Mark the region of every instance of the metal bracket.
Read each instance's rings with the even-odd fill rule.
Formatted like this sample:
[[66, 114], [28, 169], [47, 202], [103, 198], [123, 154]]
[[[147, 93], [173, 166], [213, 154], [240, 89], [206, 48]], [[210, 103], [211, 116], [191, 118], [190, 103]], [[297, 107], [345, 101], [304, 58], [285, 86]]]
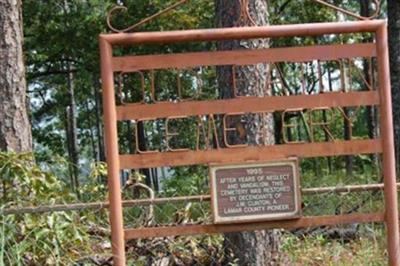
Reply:
[[339, 12], [352, 17], [356, 18], [360, 20], [370, 20], [375, 18], [379, 15], [380, 11], [380, 7], [381, 1], [379, 0], [373, 0], [373, 2], [376, 7], [375, 11], [371, 16], [367, 17], [361, 16], [348, 10], [337, 6], [333, 4], [327, 2], [323, 0], [313, 0], [313, 1], [323, 5]]
[[121, 11], [125, 12], [128, 10], [127, 7], [123, 6], [116, 6], [114, 7], [108, 12], [106, 21], [108, 26], [112, 31], [120, 33], [127, 32], [134, 30], [152, 20], [160, 16], [168, 13], [175, 9], [179, 6], [189, 1], [190, 0], [181, 0], [156, 13], [126, 28], [122, 29], [118, 29], [114, 27], [111, 23], [111, 19], [115, 12], [117, 11]]

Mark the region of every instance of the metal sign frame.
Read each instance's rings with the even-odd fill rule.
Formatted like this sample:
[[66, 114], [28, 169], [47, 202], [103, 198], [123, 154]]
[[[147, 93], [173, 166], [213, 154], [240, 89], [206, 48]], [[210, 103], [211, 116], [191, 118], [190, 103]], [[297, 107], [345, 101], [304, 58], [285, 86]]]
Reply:
[[[101, 71], [103, 94], [106, 151], [108, 169], [108, 177], [112, 247], [115, 266], [125, 265], [125, 241], [130, 239], [182, 235], [218, 233], [275, 228], [294, 228], [362, 222], [385, 222], [387, 229], [388, 252], [390, 265], [400, 265], [399, 242], [399, 230], [396, 181], [389, 66], [386, 22], [381, 20], [373, 21], [311, 24], [212, 29], [139, 33], [100, 34]], [[294, 220], [219, 225], [213, 224], [131, 229], [124, 229], [121, 192], [120, 170], [125, 169], [216, 163], [220, 164], [241, 163], [248, 161], [273, 161], [294, 157], [305, 158], [323, 156], [365, 154], [367, 153], [381, 153], [383, 157], [383, 165], [385, 212], [377, 213], [306, 217]], [[117, 121], [126, 120], [154, 119], [165, 117], [193, 116], [210, 114], [256, 112], [302, 108], [314, 108], [359, 106], [378, 105], [380, 112], [381, 137], [376, 139], [341, 141], [321, 143], [303, 143], [261, 147], [238, 147], [231, 149], [169, 151], [161, 153], [145, 153], [126, 155], [120, 155], [118, 145]], [[330, 60], [365, 56], [377, 57], [379, 87], [378, 91], [346, 92], [312, 95], [300, 95], [258, 98], [254, 97], [245, 98], [241, 97], [227, 100], [169, 102], [149, 104], [131, 104], [116, 106], [114, 82], [114, 73], [167, 68], [183, 68], [204, 65], [252, 64], [262, 62], [322, 60]], [[195, 41], [214, 41], [239, 39], [311, 36], [330, 34], [358, 33], [359, 32], [370, 32], [375, 34], [376, 43], [302, 47], [274, 48], [262, 50], [205, 52], [201, 53], [186, 53], [173, 55], [113, 56], [113, 46], [158, 43], [171, 43]]]
[[[298, 160], [294, 158], [282, 161], [262, 162], [227, 165], [210, 165], [210, 167], [211, 207], [213, 211], [214, 224], [223, 224], [236, 223], [268, 221], [276, 220], [295, 219], [299, 218], [301, 214], [301, 200], [300, 181]], [[291, 192], [293, 195], [293, 201], [294, 209], [295, 210], [271, 214], [267, 213], [263, 214], [243, 216], [244, 215], [239, 215], [228, 217], [223, 217], [218, 214], [217, 175], [217, 171], [227, 169], [231, 170], [241, 168], [254, 168], [275, 167], [277, 166], [290, 166], [292, 170], [293, 187]]]

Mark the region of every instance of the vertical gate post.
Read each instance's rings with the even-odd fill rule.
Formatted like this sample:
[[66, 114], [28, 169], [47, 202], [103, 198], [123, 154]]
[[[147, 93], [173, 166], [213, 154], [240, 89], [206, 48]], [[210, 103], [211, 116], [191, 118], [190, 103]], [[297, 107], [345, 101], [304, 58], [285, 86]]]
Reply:
[[110, 217], [112, 245], [113, 258], [115, 266], [125, 266], [125, 247], [123, 223], [123, 218], [121, 194], [120, 173], [120, 169], [118, 145], [117, 120], [114, 87], [114, 77], [112, 67], [112, 46], [105, 39], [100, 36], [99, 40], [101, 60], [101, 72], [103, 95], [103, 103], [105, 131], [106, 156], [108, 168], [108, 185], [109, 189]]
[[392, 112], [391, 89], [390, 80], [387, 28], [386, 22], [383, 22], [378, 28], [376, 32], [376, 36], [378, 59], [378, 75], [381, 100], [381, 127], [383, 146], [383, 168], [384, 184], [385, 206], [385, 218], [387, 229], [388, 250], [389, 260], [389, 265], [394, 266], [400, 265], [399, 242], [399, 225], [396, 178], [394, 146], [393, 119]]

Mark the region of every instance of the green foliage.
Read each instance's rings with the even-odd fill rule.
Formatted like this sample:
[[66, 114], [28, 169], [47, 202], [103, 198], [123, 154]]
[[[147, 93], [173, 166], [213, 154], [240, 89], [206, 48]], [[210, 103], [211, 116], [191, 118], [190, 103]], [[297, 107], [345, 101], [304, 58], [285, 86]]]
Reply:
[[80, 193], [82, 196], [82, 200], [90, 202], [91, 201], [106, 201], [107, 185], [105, 181], [107, 176], [107, 167], [106, 163], [102, 162], [95, 162], [91, 164], [90, 170], [91, 169], [90, 173], [87, 178], [86, 182], [80, 187]]
[[21, 154], [0, 152], [0, 180], [2, 180], [2, 197], [0, 202], [9, 206], [18, 206], [27, 202], [38, 205], [42, 204], [61, 203], [75, 199], [73, 195], [68, 190], [61, 182], [60, 180], [51, 173], [42, 171], [34, 162], [33, 154], [29, 153], [25, 153]]
[[[11, 207], [34, 206], [58, 204], [72, 202], [76, 202], [76, 198], [67, 185], [50, 172], [41, 170], [35, 163], [33, 155], [29, 153], [21, 154], [0, 152], [0, 178], [2, 182], [0, 192], [0, 265], [60, 265], [71, 264], [75, 261], [81, 260], [83, 255], [93, 253], [92, 249], [95, 245], [92, 237], [89, 233], [90, 226], [94, 224], [101, 225], [106, 217], [90, 212], [62, 212], [48, 213], [43, 215], [29, 214], [1, 215], [2, 209]], [[81, 189], [83, 195], [92, 195], [89, 199], [102, 198], [104, 194], [104, 185], [96, 186], [97, 180], [86, 184]], [[104, 174], [104, 164], [93, 168], [91, 178], [96, 179]]]
[[194, 167], [184, 167], [174, 168], [174, 174], [171, 178], [163, 180], [164, 193], [166, 196], [187, 195], [203, 195], [209, 193], [208, 176], [207, 168], [200, 166], [196, 166]]

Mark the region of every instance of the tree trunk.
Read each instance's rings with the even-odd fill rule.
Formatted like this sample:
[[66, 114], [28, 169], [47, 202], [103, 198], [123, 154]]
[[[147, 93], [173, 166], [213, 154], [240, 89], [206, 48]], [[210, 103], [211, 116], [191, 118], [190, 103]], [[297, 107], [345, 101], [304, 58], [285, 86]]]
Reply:
[[93, 78], [93, 92], [95, 100], [95, 109], [96, 125], [98, 148], [98, 153], [99, 157], [97, 159], [98, 161], [105, 162], [105, 154], [104, 143], [102, 127], [101, 120], [101, 112], [102, 108], [101, 103], [101, 98], [99, 94], [98, 88], [100, 88], [100, 83], [98, 77], [94, 77], [96, 78]]
[[[374, 106], [366, 106], [366, 118], [368, 130], [368, 134], [369, 138], [374, 139], [378, 137], [377, 126], [377, 108]], [[372, 61], [368, 59], [363, 59], [363, 71], [364, 77], [367, 83], [368, 83], [373, 87], [374, 83], [374, 79], [372, 75], [373, 74], [372, 70], [373, 66]], [[360, 15], [368, 18], [371, 14], [371, 7], [370, 9], [371, 0], [360, 0]], [[380, 167], [379, 165], [378, 154], [371, 154], [370, 157], [373, 164], [379, 169]], [[368, 43], [374, 40], [370, 37], [363, 39], [364, 42]]]
[[31, 129], [27, 113], [25, 71], [24, 67], [22, 45], [23, 41], [21, 0], [0, 0], [0, 150], [22, 152], [32, 150], [32, 144]]
[[[264, 231], [233, 233], [226, 234], [224, 243], [227, 256], [228, 259], [233, 257], [238, 260], [238, 265], [269, 265], [274, 264], [279, 248], [280, 238], [280, 234], [278, 230], [273, 230], [269, 231]], [[265, 85], [269, 74], [269, 67], [265, 64], [257, 64], [237, 67], [234, 74], [231, 66], [222, 66], [217, 68], [217, 77], [219, 90], [221, 98], [230, 98], [234, 97], [233, 88], [233, 75], [236, 75], [237, 94], [244, 96], [267, 96], [271, 95], [270, 89]], [[215, 0], [216, 12], [216, 21], [217, 27], [248, 26], [253, 26], [252, 20], [258, 25], [268, 25], [268, 17], [267, 4], [266, 0], [249, 0], [249, 11], [251, 18], [244, 17], [240, 18], [241, 10], [240, 2], [237, 0]], [[246, 131], [246, 136], [247, 142], [251, 145], [272, 145], [275, 143], [274, 130], [274, 123], [272, 114], [258, 115], [247, 115], [243, 118], [237, 118], [233, 123], [243, 123]], [[260, 49], [269, 47], [269, 42], [266, 38], [256, 40], [226, 41], [218, 43], [218, 50], [249, 49]], [[240, 143], [244, 140], [239, 136], [232, 136], [231, 143]]]
[[[145, 130], [143, 122], [139, 121], [137, 124], [138, 129], [137, 131], [138, 135], [138, 139], [139, 143], [136, 145], [139, 145], [139, 149], [143, 151], [147, 150], [147, 139], [146, 137]], [[150, 169], [144, 168], [143, 169], [139, 169], [140, 173], [144, 175], [145, 175], [145, 181], [146, 185], [151, 187], [151, 183]], [[133, 135], [132, 133], [131, 136]]]
[[395, 147], [397, 162], [397, 171], [400, 172], [400, 0], [388, 0], [388, 8], [389, 30], [389, 41], [390, 63], [391, 75], [392, 95], [393, 109], [394, 125]]
[[[329, 92], [333, 92], [332, 75], [331, 70], [329, 66], [328, 66], [326, 70], [327, 71], [328, 79], [328, 88]], [[333, 161], [331, 156], [328, 156], [327, 159], [328, 169], [328, 173], [331, 174], [333, 173]], [[324, 109], [323, 114], [323, 120], [325, 124], [326, 124], [328, 120], [327, 113]], [[331, 140], [330, 139], [328, 132], [324, 130], [325, 137], [325, 141], [327, 142]], [[320, 81], [322, 85], [321, 85], [323, 88], [323, 84], [322, 80]]]
[[80, 197], [79, 192], [79, 151], [77, 131], [76, 105], [75, 98], [74, 78], [70, 63], [68, 63], [68, 88], [69, 106], [67, 110], [68, 116], [67, 114], [68, 122], [68, 132], [67, 137], [70, 144], [69, 146], [70, 150], [69, 152], [70, 160], [72, 164], [72, 173], [73, 187], [78, 197]]
[[[70, 112], [69, 111], [69, 106], [67, 106], [67, 107], [65, 110], [65, 123], [64, 123], [66, 135], [67, 150], [68, 154], [68, 158], [72, 158], [71, 151], [72, 150], [71, 145], [70, 129], [69, 120], [70, 122], [69, 116]], [[73, 192], [75, 190], [74, 171], [71, 163], [68, 163], [68, 169], [70, 181], [70, 186]]]
[[[333, 170], [332, 162], [332, 158], [333, 157], [329, 156], [327, 158], [328, 169], [328, 173], [331, 174], [332, 174], [332, 168]], [[323, 121], [326, 125], [328, 121], [327, 113], [325, 109], [323, 112]], [[330, 139], [329, 135], [327, 131], [324, 131], [325, 142], [329, 142], [330, 140]]]
[[[352, 140], [352, 124], [349, 120], [348, 118], [352, 117], [352, 111], [347, 107], [343, 107], [344, 116], [343, 119], [343, 134], [344, 140], [349, 141], [347, 140]], [[344, 89], [346, 92], [352, 90], [350, 66], [350, 62], [349, 61], [349, 66], [343, 66], [344, 72], [345, 74], [343, 82]], [[345, 159], [345, 163], [346, 175], [347, 177], [351, 177], [353, 175], [354, 157], [351, 155], [346, 155], [344, 159]]]
[[94, 130], [94, 126], [92, 122], [91, 113], [92, 110], [90, 110], [89, 101], [85, 101], [86, 117], [88, 125], [90, 137], [90, 141], [93, 159], [95, 161], [99, 160], [98, 159], [98, 154], [97, 150], [95, 137]]
[[[344, 123], [344, 139], [347, 140], [352, 140], [352, 123], [346, 118], [352, 116], [352, 111], [345, 107], [343, 109], [345, 114]], [[349, 177], [353, 176], [354, 162], [354, 157], [350, 155], [346, 156], [345, 157], [345, 162], [346, 176]]]

